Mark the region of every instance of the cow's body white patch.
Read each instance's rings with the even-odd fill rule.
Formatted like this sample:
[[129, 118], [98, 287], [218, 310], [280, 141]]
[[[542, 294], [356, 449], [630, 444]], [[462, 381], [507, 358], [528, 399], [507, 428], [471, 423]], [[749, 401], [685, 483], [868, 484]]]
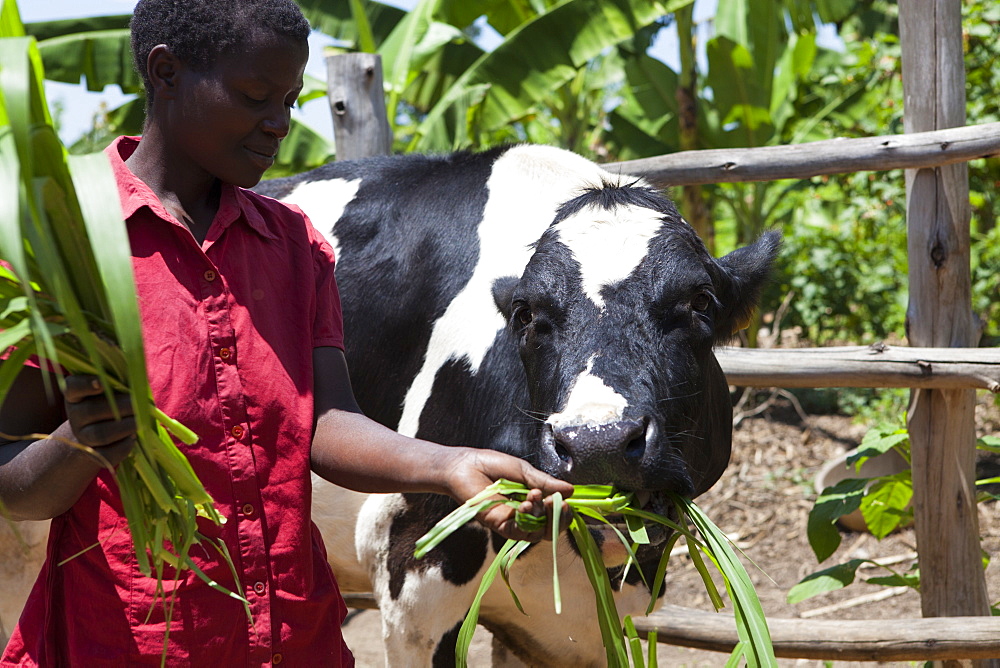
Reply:
[[591, 357], [585, 370], [574, 381], [563, 409], [550, 415], [546, 422], [555, 429], [580, 426], [598, 426], [620, 421], [623, 417], [628, 404], [627, 400], [592, 372], [595, 357]]
[[299, 206], [311, 220], [315, 228], [323, 234], [333, 248], [335, 257], [340, 258], [339, 242], [333, 232], [333, 227], [343, 214], [346, 207], [356, 196], [361, 184], [362, 179], [350, 180], [338, 178], [329, 180], [304, 182], [296, 186], [282, 201]]
[[621, 207], [611, 210], [588, 207], [555, 225], [560, 241], [566, 245], [580, 265], [584, 291], [600, 309], [605, 303], [599, 291], [604, 287], [621, 281], [628, 277], [647, 255], [649, 241], [656, 236], [662, 224], [662, 214], [650, 209], [635, 207]]
[[553, 220], [557, 207], [586, 188], [599, 186], [604, 182], [617, 182], [620, 178], [577, 155], [556, 148], [541, 146], [518, 146], [507, 151], [495, 162], [487, 184], [489, 196], [478, 231], [480, 258], [468, 283], [435, 323], [422, 367], [407, 392], [398, 431], [411, 436], [417, 433], [420, 415], [430, 396], [434, 380], [439, 369], [451, 360], [465, 360], [475, 374], [504, 322], [494, 305], [491, 288], [497, 278], [513, 275], [520, 276], [531, 255], [530, 244], [537, 240]]

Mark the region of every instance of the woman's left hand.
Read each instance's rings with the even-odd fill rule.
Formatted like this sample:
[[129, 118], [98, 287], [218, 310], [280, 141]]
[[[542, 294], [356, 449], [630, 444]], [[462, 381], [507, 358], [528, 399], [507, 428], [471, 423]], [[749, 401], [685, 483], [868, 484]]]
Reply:
[[[478, 494], [486, 487], [501, 478], [524, 484], [530, 489], [526, 498], [517, 509], [504, 504], [495, 505], [476, 518], [485, 526], [506, 538], [533, 541], [551, 539], [552, 529], [553, 494], [560, 493], [564, 498], [573, 495], [573, 485], [538, 470], [522, 459], [496, 451], [471, 448], [454, 448], [455, 462], [449, 462], [450, 472], [448, 479], [449, 495], [461, 503]], [[515, 519], [515, 511], [546, 518], [545, 527], [535, 531], [526, 531], [517, 526]], [[561, 509], [560, 530], [566, 529], [570, 518], [569, 507], [564, 502]]]

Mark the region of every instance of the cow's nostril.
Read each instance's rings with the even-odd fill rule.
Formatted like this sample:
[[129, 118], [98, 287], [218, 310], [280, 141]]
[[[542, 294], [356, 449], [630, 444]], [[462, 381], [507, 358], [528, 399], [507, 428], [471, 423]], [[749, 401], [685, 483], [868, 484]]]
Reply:
[[566, 448], [560, 441], [556, 441], [555, 448], [556, 453], [560, 460], [568, 465], [572, 463], [572, 456]]
[[624, 450], [624, 456], [626, 460], [632, 463], [636, 463], [640, 461], [645, 454], [646, 444], [646, 440], [644, 436], [640, 436], [629, 441]]

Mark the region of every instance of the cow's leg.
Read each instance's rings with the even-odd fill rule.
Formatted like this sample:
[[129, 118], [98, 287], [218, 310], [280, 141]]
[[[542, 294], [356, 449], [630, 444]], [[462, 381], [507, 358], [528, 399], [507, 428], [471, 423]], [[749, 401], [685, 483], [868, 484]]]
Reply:
[[406, 592], [396, 599], [381, 604], [386, 665], [391, 667], [398, 666], [440, 666], [449, 668], [455, 665], [455, 645], [459, 630], [475, 594], [476, 585], [472, 584], [462, 587], [454, 587], [447, 584], [435, 573], [409, 575], [404, 586]]
[[492, 643], [491, 668], [529, 668], [529, 666], [511, 652], [504, 644], [494, 637]]
[[9, 522], [0, 514], [0, 648], [4, 647], [19, 618], [24, 604], [40, 570], [45, 557], [46, 543], [49, 527], [49, 521], [35, 521]]
[[458, 630], [474, 598], [480, 579], [494, 556], [487, 531], [473, 522], [460, 529], [420, 560], [414, 558], [415, 541], [430, 528], [433, 520], [444, 515], [454, 505], [448, 498], [431, 495], [375, 495], [364, 504], [359, 515], [357, 543], [359, 560], [368, 567], [373, 589], [382, 617], [387, 666], [454, 666], [454, 646]]

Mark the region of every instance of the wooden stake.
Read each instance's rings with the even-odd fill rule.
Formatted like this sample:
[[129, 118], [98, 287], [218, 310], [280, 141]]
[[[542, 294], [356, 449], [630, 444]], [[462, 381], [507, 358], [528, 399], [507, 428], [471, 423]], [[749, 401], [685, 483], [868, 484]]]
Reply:
[[[975, 455], [974, 392], [969, 390], [937, 390], [917, 389], [912, 392], [908, 423], [911, 438], [916, 538], [920, 557], [922, 613], [926, 618], [990, 614], [980, 551], [975, 489]], [[977, 333], [971, 309], [969, 230], [970, 213], [967, 164], [906, 171], [909, 274], [908, 338], [913, 346], [975, 346]], [[961, 4], [958, 0], [908, 0], [899, 4], [906, 133], [930, 131], [965, 125], [965, 74], [962, 45]], [[994, 666], [1000, 663], [985, 661], [976, 665]]]
[[385, 155], [391, 152], [392, 138], [386, 114], [381, 58], [377, 54], [359, 53], [348, 53], [327, 56], [328, 78], [328, 96], [333, 117], [336, 160], [347, 160], [376, 155]]

